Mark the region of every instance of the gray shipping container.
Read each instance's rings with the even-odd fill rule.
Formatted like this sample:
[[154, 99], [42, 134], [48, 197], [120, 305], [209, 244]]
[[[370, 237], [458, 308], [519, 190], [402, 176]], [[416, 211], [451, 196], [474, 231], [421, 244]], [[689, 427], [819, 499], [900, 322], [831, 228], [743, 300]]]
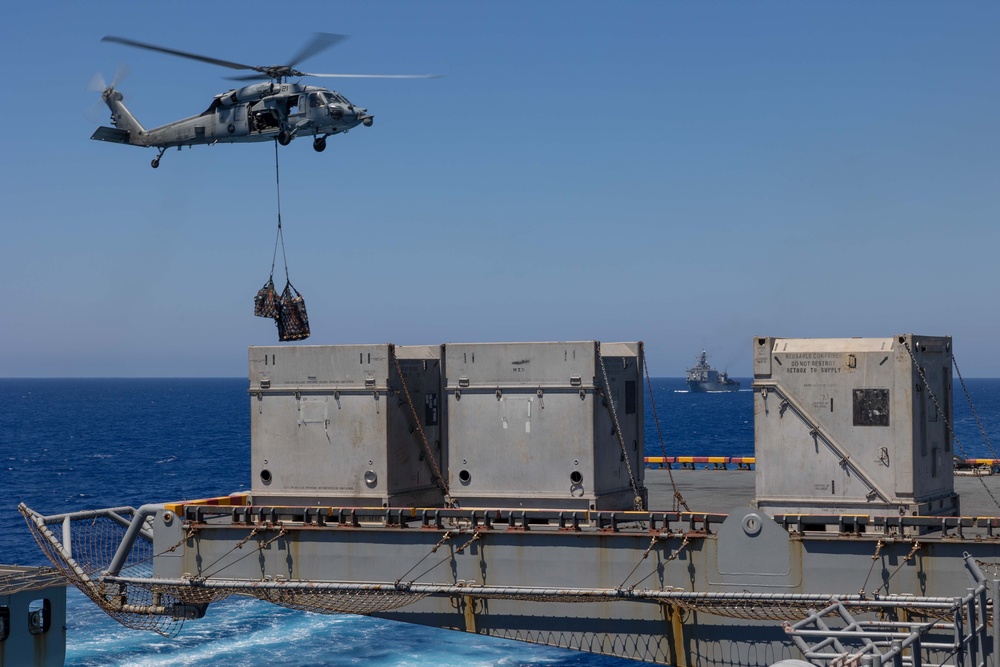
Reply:
[[[440, 346], [373, 345], [249, 347], [249, 367], [251, 406], [252, 494], [256, 503], [335, 506], [340, 505], [441, 507], [444, 501], [442, 489], [434, 482], [435, 472], [420, 435], [421, 430], [438, 469], [446, 476], [439, 398], [441, 382]], [[403, 375], [401, 379], [392, 355], [394, 351]], [[403, 388], [403, 378], [409, 393], [409, 401]]]
[[[640, 343], [570, 342], [445, 344], [444, 357], [449, 485], [452, 499], [463, 507], [504, 507], [590, 509], [632, 509], [638, 492], [644, 506], [646, 493], [643, 484], [643, 384]], [[611, 398], [621, 431], [620, 442], [610, 404], [605, 398]]]
[[952, 367], [950, 338], [907, 335], [882, 338], [810, 339], [754, 337], [754, 404], [756, 472], [756, 506], [772, 514], [823, 513], [853, 513], [888, 516], [903, 514], [930, 515], [958, 515], [959, 502], [954, 490], [952, 467]]

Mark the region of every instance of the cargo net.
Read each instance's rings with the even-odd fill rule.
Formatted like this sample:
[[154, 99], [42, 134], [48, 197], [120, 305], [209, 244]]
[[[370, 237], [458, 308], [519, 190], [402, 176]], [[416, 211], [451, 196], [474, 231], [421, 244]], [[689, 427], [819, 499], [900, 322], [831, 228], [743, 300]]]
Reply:
[[[586, 603], [624, 601], [656, 602], [677, 609], [681, 614], [698, 613], [740, 620], [785, 622], [798, 620], [806, 616], [818, 606], [822, 607], [838, 597], [834, 595], [795, 599], [781, 594], [737, 593], [698, 593], [679, 591], [584, 589], [534, 594], [528, 593], [500, 593], [493, 591], [484, 594], [477, 591], [475, 587], [469, 587], [466, 594], [475, 598], [508, 600], [526, 602]], [[887, 608], [885, 604], [867, 604], [855, 601], [848, 603], [852, 611], [858, 614], [874, 614], [885, 617]], [[947, 619], [951, 617], [950, 613], [936, 608], [923, 608], [911, 603], [909, 613], [929, 618]]]
[[276, 290], [273, 281], [273, 277], [270, 277], [266, 284], [260, 289], [254, 299], [254, 315], [259, 317], [272, 318], [276, 318], [279, 316], [280, 304], [280, 297]]
[[282, 294], [280, 311], [276, 320], [280, 341], [287, 341], [302, 340], [308, 338], [310, 334], [307, 314], [304, 299], [298, 291], [288, 282]]
[[22, 506], [21, 511], [37, 542], [62, 578], [75, 586], [116, 621], [129, 628], [152, 631], [167, 637], [177, 636], [185, 619], [201, 615], [202, 607], [234, 595], [250, 597], [292, 609], [327, 614], [342, 613], [368, 615], [393, 610], [422, 600], [428, 593], [365, 586], [317, 592], [311, 582], [240, 582], [231, 586], [210, 584], [211, 579], [191, 578], [177, 585], [141, 581], [153, 578], [153, 556], [175, 551], [184, 540], [158, 554], [154, 554], [153, 543], [141, 536], [135, 540], [117, 577], [105, 576], [135, 512], [130, 508], [119, 508], [100, 514], [70, 519], [70, 544], [64, 546], [57, 535], [66, 533], [59, 524], [48, 525], [37, 515]]
[[[70, 545], [63, 545], [48, 525], [22, 505], [21, 510], [39, 546], [64, 578], [80, 590], [112, 618], [128, 628], [152, 631], [168, 637], [176, 636], [191, 605], [207, 604], [226, 597], [228, 593], [187, 588], [172, 590], [168, 587], [140, 586], [106, 583], [102, 579], [125, 535], [125, 524], [131, 520], [135, 510], [121, 507], [105, 514], [70, 519]], [[136, 539], [124, 562], [120, 576], [133, 578], [149, 578], [153, 576], [153, 544], [141, 537]], [[116, 522], [109, 514], [122, 520]]]
[[671, 600], [670, 604], [685, 612], [693, 612], [704, 613], [727, 618], [745, 620], [765, 620], [779, 622], [798, 620], [805, 616], [815, 603], [792, 601], [770, 600]]
[[254, 299], [254, 312], [256, 316], [275, 319], [280, 341], [288, 341], [303, 340], [309, 337], [310, 333], [308, 318], [304, 299], [289, 280], [280, 296], [277, 292], [271, 276], [268, 281], [258, 292]]
[[[823, 607], [829, 600], [823, 601], [818, 600], [808, 601], [785, 600], [777, 599], [743, 599], [723, 600], [673, 599], [667, 602], [685, 612], [695, 612], [733, 619], [760, 621], [789, 622], [799, 620], [807, 616], [818, 606]], [[858, 614], [873, 614], [883, 618], [888, 613], [884, 605], [875, 606], [862, 603], [850, 604], [851, 611]], [[951, 617], [939, 609], [914, 607], [908, 612], [914, 617], [931, 618], [944, 620]]]
[[[656, 602], [672, 606], [684, 614], [696, 612], [740, 620], [784, 622], [799, 620], [809, 615], [816, 607], [827, 604], [836, 597], [797, 601], [750, 594], [751, 599], [710, 600], [702, 594], [690, 593], [665, 599], [657, 591], [628, 593], [597, 589], [507, 593], [492, 589], [482, 591], [470, 585], [459, 590], [450, 585], [417, 585], [419, 592], [406, 590], [347, 590], [316, 592], [305, 592], [291, 588], [231, 589], [232, 594], [247, 595], [288, 608], [325, 614], [342, 613], [369, 615], [397, 609], [419, 601], [430, 595], [472, 598], [478, 600], [507, 600], [519, 602], [578, 604], [621, 601], [635, 601]], [[953, 618], [953, 612], [939, 607], [922, 607], [916, 600], [907, 603], [907, 613], [911, 619], [946, 620]], [[885, 605], [872, 605], [856, 602], [847, 604], [853, 613], [873, 615], [881, 619], [891, 618], [895, 611]], [[308, 588], [309, 584], [302, 582], [287, 582], [290, 587]]]
[[[137, 606], [147, 601], [174, 601], [184, 606], [172, 612], [169, 608], [159, 612], [151, 605], [145, 613], [164, 613], [173, 615], [176, 626], [171, 626], [169, 637], [177, 634], [184, 619], [182, 615], [185, 605], [189, 610], [233, 596], [249, 597], [294, 610], [327, 614], [369, 615], [394, 610], [414, 603], [424, 598], [426, 594], [401, 591], [372, 590], [325, 592], [309, 592], [310, 582], [289, 582], [279, 588], [270, 588], [234, 585], [205, 587], [203, 582], [191, 580], [190, 585], [166, 585], [148, 584], [131, 580], [126, 583], [108, 583], [107, 588], [124, 596], [130, 606]], [[168, 634], [157, 627], [140, 626], [127, 623], [105, 606], [101, 605], [110, 615], [129, 627], [152, 630], [161, 634]]]
[[258, 589], [251, 592], [244, 591], [233, 591], [238, 594], [246, 595], [287, 608], [303, 611], [327, 614], [343, 614], [369, 615], [398, 609], [422, 600], [427, 594], [402, 591], [369, 590], [314, 593], [283, 589]]

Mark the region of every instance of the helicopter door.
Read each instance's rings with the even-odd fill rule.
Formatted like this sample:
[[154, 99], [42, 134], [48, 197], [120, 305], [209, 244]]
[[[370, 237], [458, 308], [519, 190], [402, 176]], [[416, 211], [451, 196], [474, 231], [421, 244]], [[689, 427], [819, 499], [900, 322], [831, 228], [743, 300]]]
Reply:
[[222, 141], [232, 138], [244, 136], [248, 135], [247, 115], [245, 105], [237, 105], [232, 107], [220, 107], [217, 112], [218, 128], [216, 136]]
[[293, 95], [289, 97], [287, 104], [287, 115], [289, 126], [295, 127], [299, 121], [304, 118], [306, 110], [305, 100], [305, 96]]
[[247, 104], [246, 113], [249, 120], [249, 130], [255, 134], [271, 134], [276, 133], [279, 128], [279, 110], [276, 105], [273, 95], [256, 103]]

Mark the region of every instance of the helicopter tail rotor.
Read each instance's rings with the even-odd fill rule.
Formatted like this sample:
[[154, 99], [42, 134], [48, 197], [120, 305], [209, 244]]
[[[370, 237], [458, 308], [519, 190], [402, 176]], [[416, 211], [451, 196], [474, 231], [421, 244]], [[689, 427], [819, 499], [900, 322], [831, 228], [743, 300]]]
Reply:
[[114, 76], [110, 83], [105, 79], [104, 74], [99, 71], [94, 74], [88, 84], [87, 89], [101, 94], [100, 99], [93, 104], [85, 113], [86, 118], [93, 123], [98, 123], [103, 119], [106, 108], [105, 94], [110, 95], [115, 92], [118, 84], [128, 76], [130, 72], [130, 68], [123, 63], [119, 64]]
[[98, 92], [102, 91], [107, 87], [107, 83], [102, 73], [98, 70], [93, 76], [87, 86], [87, 91]]
[[131, 70], [126, 64], [120, 63], [117, 69], [114, 77], [110, 83], [106, 81], [103, 75], [100, 71], [96, 72], [88, 84], [87, 89], [96, 92], [102, 92], [109, 87], [113, 89], [128, 76]]

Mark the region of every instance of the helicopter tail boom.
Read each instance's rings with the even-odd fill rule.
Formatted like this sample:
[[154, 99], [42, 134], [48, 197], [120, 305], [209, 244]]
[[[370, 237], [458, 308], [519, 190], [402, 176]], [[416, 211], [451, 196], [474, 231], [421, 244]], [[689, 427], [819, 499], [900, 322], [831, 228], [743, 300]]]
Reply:
[[142, 139], [146, 132], [142, 126], [135, 118], [123, 103], [123, 95], [112, 86], [108, 86], [102, 93], [102, 98], [111, 111], [111, 120], [114, 128], [100, 126], [90, 138], [97, 140], [144, 146], [147, 145]]

